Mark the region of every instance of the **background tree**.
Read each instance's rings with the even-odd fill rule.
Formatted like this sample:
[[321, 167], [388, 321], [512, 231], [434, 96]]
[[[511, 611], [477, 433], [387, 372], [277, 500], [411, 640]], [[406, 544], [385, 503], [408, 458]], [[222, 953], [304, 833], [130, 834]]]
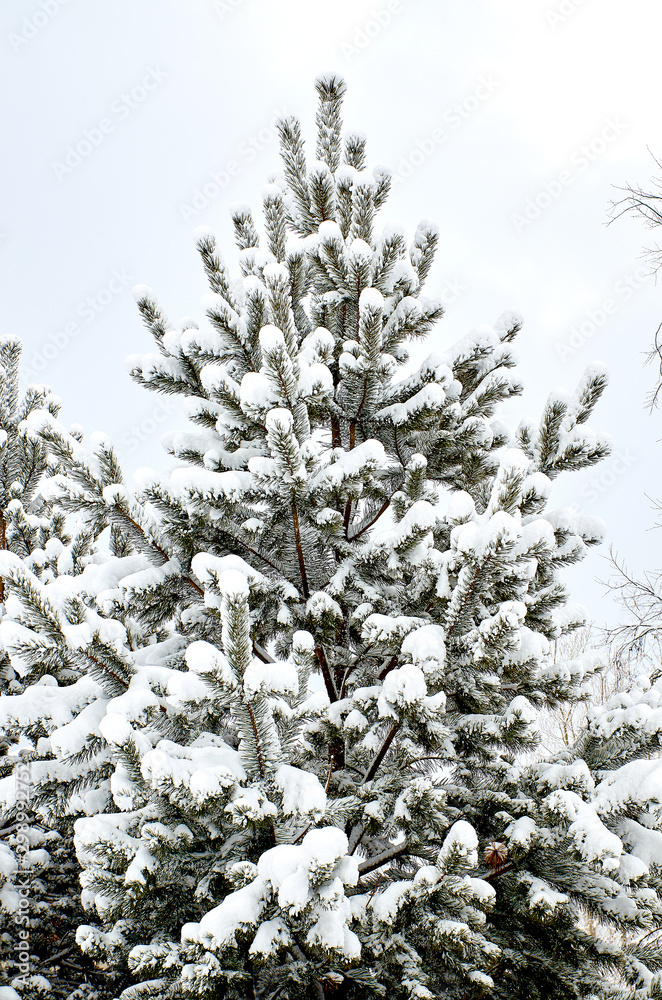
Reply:
[[[4, 638], [15, 637], [11, 659], [3, 647], [0, 674], [0, 802], [3, 808], [0, 823], [0, 965], [3, 981], [10, 982], [20, 975], [21, 930], [29, 930], [30, 976], [21, 980], [21, 997], [43, 996], [44, 990], [57, 997], [111, 996], [117, 981], [113, 974], [104, 975], [75, 945], [76, 929], [84, 918], [79, 889], [80, 866], [74, 852], [72, 816], [65, 816], [48, 790], [55, 782], [47, 777], [55, 759], [48, 742], [52, 731], [96, 697], [86, 676], [78, 686], [81, 675], [69, 655], [55, 654], [48, 641], [52, 609], [40, 599], [45, 590], [62, 594], [92, 555], [94, 536], [80, 520], [67, 522], [67, 514], [47, 499], [45, 482], [60, 471], [40, 439], [26, 433], [26, 420], [38, 411], [56, 417], [61, 403], [47, 385], [30, 385], [22, 399], [19, 390], [21, 342], [17, 337], [0, 338], [0, 548], [14, 571], [0, 577], [0, 631]], [[16, 770], [24, 777], [29, 769], [27, 849], [17, 839]], [[22, 602], [13, 597], [12, 578], [31, 582], [21, 589]], [[21, 636], [24, 621], [35, 627], [34, 640], [26, 643]], [[79, 767], [73, 783], [71, 772], [66, 775], [69, 785], [79, 783], [85, 768]], [[87, 687], [87, 696], [81, 697], [81, 687]], [[75, 427], [71, 435], [81, 436]]]
[[[619, 188], [626, 193], [624, 197], [611, 203], [611, 213], [612, 221], [628, 214], [641, 220], [646, 228], [656, 230], [662, 223], [662, 177], [653, 177], [646, 187], [635, 185]], [[662, 391], [662, 323], [654, 333], [654, 345], [647, 357], [647, 362], [658, 364], [659, 377], [656, 385], [649, 395], [649, 405], [652, 411], [657, 405]], [[656, 275], [662, 265], [662, 248], [656, 243], [644, 249], [644, 256], [649, 260], [653, 273]], [[662, 170], [662, 163], [654, 156], [656, 166]]]
[[[606, 584], [616, 596], [627, 616], [625, 622], [610, 630], [609, 637], [617, 655], [627, 659], [652, 659], [658, 669], [662, 663], [660, 640], [662, 636], [662, 576], [659, 569], [647, 570], [640, 574], [632, 573], [624, 560], [610, 549], [610, 564], [613, 572]], [[646, 228], [655, 230], [662, 225], [662, 177], [653, 177], [646, 187], [636, 185], [620, 188], [626, 195], [611, 205], [612, 221], [625, 215], [630, 215], [641, 220]], [[657, 384], [650, 394], [649, 403], [651, 410], [657, 406], [662, 390], [662, 323], [654, 333], [654, 346], [647, 359], [659, 363], [659, 376]], [[644, 249], [644, 256], [649, 260], [654, 274], [662, 267], [662, 249], [657, 243]], [[660, 509], [660, 500], [654, 500], [655, 509]], [[657, 167], [662, 168], [660, 161], [654, 157]]]

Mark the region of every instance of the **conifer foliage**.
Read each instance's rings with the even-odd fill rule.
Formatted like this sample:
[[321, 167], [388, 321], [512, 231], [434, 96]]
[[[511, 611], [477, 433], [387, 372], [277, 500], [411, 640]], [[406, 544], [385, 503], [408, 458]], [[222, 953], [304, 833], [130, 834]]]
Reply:
[[[0, 968], [2, 981], [10, 982], [20, 975], [22, 998], [42, 995], [48, 981], [42, 972], [55, 972], [59, 981], [48, 988], [55, 996], [99, 996], [96, 987], [106, 979], [76, 947], [75, 935], [84, 915], [76, 886], [80, 872], [74, 849], [71, 816], [52, 806], [50, 772], [55, 766], [48, 735], [99, 693], [69, 655], [61, 656], [48, 639], [55, 631], [50, 593], [59, 600], [92, 551], [93, 536], [81, 521], [68, 524], [65, 512], [45, 499], [45, 480], [61, 470], [39, 438], [26, 432], [26, 421], [37, 412], [56, 418], [61, 404], [47, 385], [30, 385], [22, 399], [19, 392], [21, 344], [17, 337], [0, 338], [0, 542], [3, 576], [0, 580], [2, 646], [12, 648], [11, 658], [3, 651], [0, 667], [0, 802], [3, 811], [0, 826]], [[29, 954], [29, 974], [25, 976], [21, 954]], [[16, 802], [19, 786], [22, 792], [22, 806]], [[81, 698], [81, 688], [87, 688], [87, 697]]]
[[[657, 952], [641, 935], [660, 925], [654, 795], [638, 796], [623, 769], [659, 748], [655, 685], [638, 693], [649, 709], [645, 735], [633, 723], [639, 708], [593, 719], [574, 756], [535, 763], [537, 708], [583, 696], [582, 683], [595, 662], [550, 663], [550, 642], [581, 623], [557, 575], [602, 537], [596, 520], [547, 506], [552, 481], [563, 472], [592, 466], [609, 452], [608, 442], [585, 423], [607, 384], [603, 370], [591, 367], [572, 396], [552, 393], [538, 422], [524, 421], [511, 434], [496, 413], [519, 392], [512, 343], [522, 324], [513, 312], [412, 364], [409, 344], [437, 333], [443, 307], [422, 293], [439, 237], [434, 225], [422, 222], [409, 245], [400, 227], [376, 225], [391, 184], [386, 170], [367, 171], [365, 138], [341, 133], [342, 78], [319, 78], [316, 159], [309, 165], [296, 119], [279, 123], [283, 170], [264, 191], [262, 233], [247, 207], [233, 210], [241, 278], [233, 281], [208, 230], [196, 235], [210, 290], [203, 303], [206, 325], [170, 324], [148, 288], [137, 289], [138, 304], [156, 351], [128, 359], [131, 377], [149, 390], [183, 397], [191, 427], [166, 437], [174, 465], [167, 474], [145, 473], [135, 494], [125, 483], [110, 443], [98, 438], [89, 449], [45, 410], [25, 419], [25, 434], [48, 450], [53, 469], [42, 491], [56, 510], [82, 524], [97, 545], [63, 587], [53, 580], [48, 590], [9, 557], [1, 564], [22, 615], [3, 635], [11, 662], [67, 663], [68, 721], [54, 724], [40, 750], [53, 762], [37, 775], [56, 812], [73, 820], [87, 922], [78, 929], [79, 946], [98, 962], [127, 969], [132, 982], [121, 997], [323, 998], [659, 997]], [[100, 555], [97, 542], [108, 528], [111, 549]]]

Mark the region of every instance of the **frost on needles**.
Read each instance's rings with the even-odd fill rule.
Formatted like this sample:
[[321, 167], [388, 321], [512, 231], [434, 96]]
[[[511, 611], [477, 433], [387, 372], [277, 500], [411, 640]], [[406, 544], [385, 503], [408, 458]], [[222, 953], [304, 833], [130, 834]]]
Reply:
[[[600, 367], [589, 368], [573, 396], [552, 392], [537, 423], [524, 420], [512, 433], [496, 414], [519, 391], [512, 345], [522, 321], [511, 311], [450, 346], [437, 329], [443, 307], [422, 293], [439, 237], [435, 226], [422, 222], [409, 243], [400, 227], [376, 225], [391, 184], [387, 170], [367, 171], [364, 136], [341, 134], [343, 80], [331, 75], [318, 79], [316, 160], [307, 161], [297, 119], [279, 122], [283, 171], [265, 187], [261, 231], [247, 207], [232, 211], [242, 277], [232, 279], [208, 230], [195, 235], [210, 289], [204, 300], [205, 324], [170, 324], [148, 288], [137, 289], [139, 307], [155, 350], [129, 359], [130, 376], [148, 389], [184, 399], [190, 426], [165, 438], [174, 465], [168, 473], [144, 472], [135, 491], [125, 483], [110, 442], [100, 437], [85, 445], [45, 410], [25, 416], [21, 433], [47, 450], [51, 467], [39, 493], [51, 511], [85, 526], [94, 548], [61, 576], [12, 550], [0, 564], [11, 599], [0, 634], [12, 667], [31, 681], [24, 691], [0, 698], [0, 722], [10, 739], [30, 747], [43, 816], [73, 820], [87, 922], [76, 933], [81, 949], [105, 968], [124, 968], [131, 983], [121, 997], [323, 998], [634, 998], [662, 996], [655, 931], [660, 925], [662, 682], [653, 680], [592, 714], [575, 748], [547, 761], [537, 751], [539, 710], [586, 697], [584, 678], [600, 665], [595, 659], [554, 662], [550, 644], [582, 622], [582, 609], [568, 606], [559, 572], [602, 538], [598, 520], [548, 506], [554, 478], [600, 461], [610, 445], [586, 423], [607, 382]], [[408, 344], [433, 335], [437, 349], [418, 366], [409, 363]], [[0, 784], [3, 801], [11, 806], [11, 773]]]
[[[94, 551], [94, 536], [84, 518], [68, 518], [63, 510], [46, 500], [48, 478], [65, 471], [38, 437], [27, 433], [27, 420], [38, 412], [56, 418], [61, 404], [47, 385], [31, 384], [23, 396], [19, 390], [21, 344], [17, 337], [0, 336], [0, 554], [3, 576], [0, 580], [0, 614], [3, 646], [0, 671], [0, 983], [18, 983], [21, 997], [43, 996], [45, 988], [56, 997], [68, 997], [83, 978], [89, 992], [100, 982], [115, 983], [115, 975], [97, 975], [91, 959], [78, 953], [69, 967], [60, 966], [59, 982], [48, 984], [42, 967], [74, 950], [76, 928], [85, 918], [77, 888], [79, 869], [74, 850], [72, 825], [76, 812], [58, 806], [64, 790], [73, 790], [82, 770], [56, 759], [47, 738], [86, 708], [98, 712], [100, 689], [86, 673], [86, 664], [73, 650], [57, 644], [61, 620], [54, 617], [54, 601], [61, 603]], [[16, 992], [2, 993], [2, 1000], [13, 1000]], [[71, 427], [72, 440], [82, 432]]]

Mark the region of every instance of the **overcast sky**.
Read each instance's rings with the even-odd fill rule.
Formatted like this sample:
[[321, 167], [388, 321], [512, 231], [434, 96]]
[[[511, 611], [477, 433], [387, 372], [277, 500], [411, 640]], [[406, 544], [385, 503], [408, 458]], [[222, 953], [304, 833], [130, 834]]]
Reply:
[[[238, 0], [4, 0], [0, 10], [0, 88], [3, 110], [0, 174], [0, 333], [21, 335], [29, 379], [49, 382], [64, 402], [62, 419], [112, 436], [129, 472], [144, 464], [163, 467], [160, 434], [181, 423], [174, 408], [129, 382], [124, 357], [152, 349], [130, 293], [133, 284], [149, 284], [170, 318], [204, 318], [198, 302], [206, 289], [192, 234], [197, 225], [211, 225], [236, 276], [237, 272], [228, 208], [237, 201], [259, 207], [261, 189], [279, 165], [273, 120], [283, 113], [295, 113], [312, 139], [315, 108], [314, 78], [331, 69], [347, 78], [345, 125], [368, 133], [370, 162], [392, 168], [397, 181], [381, 219], [404, 224], [411, 235], [422, 217], [440, 224], [440, 249], [426, 291], [443, 297], [448, 309], [426, 350], [442, 349], [479, 324], [493, 322], [506, 307], [520, 310], [526, 321], [517, 343], [526, 393], [503, 411], [512, 428], [522, 416], [538, 417], [551, 388], [572, 390], [587, 364], [602, 360], [611, 372], [611, 386], [591, 422], [614, 437], [614, 455], [599, 468], [559, 480], [554, 497], [606, 520], [607, 538], [634, 569], [659, 568], [660, 539], [648, 496], [661, 496], [660, 447], [662, 416], [648, 416], [643, 404], [655, 374], [642, 364], [662, 315], [662, 289], [649, 276], [640, 251], [652, 238], [634, 219], [605, 226], [615, 185], [648, 181], [656, 169], [649, 150], [662, 157], [657, 4], [648, 0]], [[616, 615], [594, 578], [607, 570], [594, 549], [586, 562], [565, 575], [572, 592], [598, 622]]]

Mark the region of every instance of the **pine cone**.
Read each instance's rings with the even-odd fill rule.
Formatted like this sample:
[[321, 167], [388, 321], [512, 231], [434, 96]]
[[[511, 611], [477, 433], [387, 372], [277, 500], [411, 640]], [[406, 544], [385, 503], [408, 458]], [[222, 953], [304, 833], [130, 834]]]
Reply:
[[500, 868], [504, 863], [508, 856], [507, 846], [502, 842], [492, 841], [486, 845], [483, 855], [484, 859], [489, 866], [494, 869]]

